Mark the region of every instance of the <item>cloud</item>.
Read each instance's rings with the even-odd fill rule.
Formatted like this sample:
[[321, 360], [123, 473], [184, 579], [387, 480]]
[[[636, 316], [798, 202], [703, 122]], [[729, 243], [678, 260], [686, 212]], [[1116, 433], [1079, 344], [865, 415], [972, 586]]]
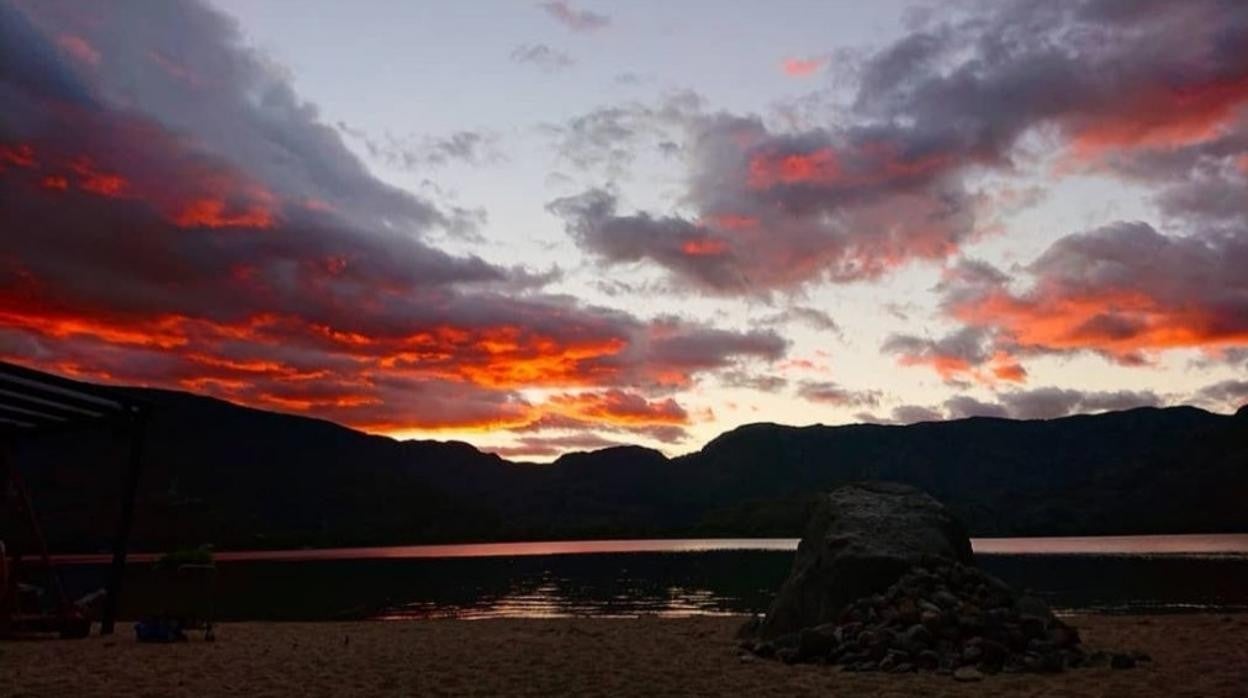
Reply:
[[788, 131], [752, 115], [692, 113], [682, 120], [690, 176], [677, 211], [629, 211], [614, 200], [603, 206], [564, 210], [569, 234], [604, 263], [653, 263], [692, 288], [723, 295], [762, 295], [822, 282], [842, 283], [878, 278], [912, 262], [947, 260], [997, 222], [982, 218], [983, 196], [968, 190], [967, 179], [989, 173], [1012, 173], [1021, 162], [1037, 157], [1035, 142], [1058, 151], [1064, 173], [1089, 168], [1138, 178], [1142, 160], [1170, 150], [1203, 149], [1233, 132], [1248, 97], [1248, 57], [1234, 48], [1248, 42], [1248, 8], [1214, 1], [1186, 3], [1148, 3], [1148, 11], [1109, 10], [1113, 3], [1093, 2], [1053, 5], [1018, 2], [997, 3], [972, 17], [952, 14], [944, 24], [923, 23], [896, 41], [863, 57], [852, 96], [833, 123]]
[[541, 458], [557, 456], [568, 452], [596, 450], [624, 445], [622, 442], [606, 438], [590, 431], [571, 435], [550, 437], [536, 436], [528, 436], [517, 439], [512, 445], [490, 447], [487, 451], [505, 458], [517, 458], [534, 457]]
[[1000, 404], [984, 402], [969, 396], [959, 395], [950, 398], [945, 401], [944, 406], [950, 419], [957, 419], [971, 417], [982, 417], [1005, 418], [1010, 416], [1007, 409]]
[[554, 140], [554, 146], [560, 159], [583, 172], [602, 171], [609, 179], [620, 179], [627, 175], [629, 166], [645, 151], [657, 151], [669, 156], [679, 152], [680, 146], [675, 141], [686, 120], [701, 107], [702, 98], [694, 92], [679, 91], [663, 96], [654, 106], [638, 103], [601, 107], [576, 116], [561, 124], [544, 124], [542, 130]]
[[426, 136], [421, 138], [401, 137], [386, 133], [379, 137], [373, 137], [340, 121], [336, 125], [340, 131], [363, 145], [370, 156], [384, 162], [389, 166], [415, 172], [419, 172], [454, 163], [461, 163], [478, 166], [500, 162], [504, 157], [499, 146], [498, 135], [486, 131], [460, 130], [444, 136]]
[[1083, 391], [1053, 387], [1045, 387], [1029, 390], [1017, 390], [998, 394], [998, 403], [983, 402], [969, 396], [961, 395], [948, 399], [944, 405], [950, 417], [954, 419], [974, 416], [1011, 418], [1028, 420], [1057, 418], [1074, 414], [1124, 410], [1144, 406], [1158, 406], [1164, 402], [1161, 397], [1151, 391]]
[[910, 424], [922, 422], [939, 421], [943, 420], [943, 415], [937, 410], [916, 405], [902, 405], [895, 407], [892, 411], [892, 421], [899, 424]]
[[567, 54], [552, 48], [544, 44], [524, 44], [517, 47], [511, 52], [511, 59], [515, 62], [525, 64], [531, 64], [548, 73], [559, 72], [575, 65], [575, 60]]
[[[377, 180], [343, 144], [342, 135], [294, 92], [285, 73], [242, 44], [237, 27], [218, 12], [195, 2], [121, 2], [89, 7], [46, 1], [18, 9], [0, 3], [0, 89], [5, 95], [6, 117], [0, 124], [0, 229], [10, 231], [0, 261], [0, 357], [94, 380], [188, 389], [259, 407], [311, 414], [378, 432], [420, 429], [520, 429], [553, 418], [595, 421], [658, 439], [681, 439], [685, 414], [670, 394], [742, 361], [782, 358], [788, 343], [772, 332], [732, 332], [673, 317], [648, 320], [543, 291], [552, 276], [441, 251], [429, 241], [440, 231], [456, 231], [463, 214]], [[77, 36], [101, 56], [97, 64], [71, 55], [55, 37]], [[521, 393], [532, 387], [555, 397], [537, 402]], [[452, 139], [443, 150], [450, 156], [467, 141]], [[623, 388], [647, 391], [643, 399]]]
[[578, 10], [571, 7], [569, 3], [564, 0], [552, 0], [552, 1], [540, 3], [539, 7], [556, 20], [571, 30], [578, 32], [593, 32], [610, 25], [610, 17], [605, 15], [586, 10]]
[[1234, 379], [1228, 379], [1201, 388], [1193, 397], [1194, 402], [1233, 412], [1248, 403], [1248, 380]]
[[775, 393], [788, 386], [788, 380], [780, 376], [770, 375], [760, 375], [744, 370], [732, 370], [719, 373], [720, 383], [726, 387], [751, 389], [762, 392]]
[[796, 58], [790, 57], [783, 60], [781, 64], [782, 71], [787, 75], [793, 77], [808, 77], [820, 71], [828, 64], [828, 57]]
[[761, 323], [771, 325], [779, 325], [793, 323], [802, 323], [816, 330], [834, 333], [839, 335], [841, 331], [840, 327], [830, 315], [823, 311], [812, 307], [794, 305], [780, 312], [763, 319]]
[[797, 395], [807, 401], [847, 407], [877, 406], [880, 399], [880, 392], [875, 390], [854, 390], [845, 388], [836, 383], [824, 381], [804, 381], [799, 384]]
[[1032, 390], [1003, 393], [1000, 398], [1012, 417], [1019, 419], [1048, 419], [1080, 413], [1123, 410], [1144, 406], [1157, 406], [1162, 400], [1152, 391], [1132, 391], [1128, 390], [1093, 392], [1056, 388], [1041, 388]]
[[1248, 227], [1239, 232], [1165, 236], [1146, 223], [1117, 223], [1061, 238], [1026, 268], [1033, 284], [1019, 293], [1003, 283], [952, 283], [946, 290], [945, 311], [972, 330], [994, 334], [996, 343], [1016, 353], [1048, 353], [1093, 352], [1128, 366], [1148, 362], [1155, 353], [1171, 349], [1191, 348], [1214, 352], [1248, 345], [1248, 281], [1242, 271], [1248, 264]]
[[897, 333], [888, 336], [880, 347], [882, 352], [897, 355], [899, 364], [906, 366], [927, 366], [935, 370], [942, 379], [949, 383], [959, 383], [968, 377], [982, 383], [991, 384], [998, 381], [1025, 382], [1027, 371], [1007, 352], [1001, 349], [993, 349], [987, 331], [978, 327], [966, 327], [938, 339], [932, 339]]

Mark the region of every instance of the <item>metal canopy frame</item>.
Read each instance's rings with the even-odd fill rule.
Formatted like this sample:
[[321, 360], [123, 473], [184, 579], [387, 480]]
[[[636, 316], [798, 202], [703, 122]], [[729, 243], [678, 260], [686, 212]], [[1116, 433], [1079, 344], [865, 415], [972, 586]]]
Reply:
[[54, 580], [50, 557], [18, 468], [9, 456], [11, 445], [22, 438], [51, 433], [71, 433], [79, 429], [109, 427], [123, 431], [129, 436], [129, 451], [123, 479], [121, 510], [115, 533], [106, 597], [101, 620], [101, 634], [112, 634], [122, 585], [128, 544], [133, 522], [135, 496], [142, 467], [142, 454], [148, 411], [147, 404], [105, 387], [79, 382], [0, 360], [0, 485], [10, 483], [18, 489], [19, 506], [23, 506], [44, 562]]

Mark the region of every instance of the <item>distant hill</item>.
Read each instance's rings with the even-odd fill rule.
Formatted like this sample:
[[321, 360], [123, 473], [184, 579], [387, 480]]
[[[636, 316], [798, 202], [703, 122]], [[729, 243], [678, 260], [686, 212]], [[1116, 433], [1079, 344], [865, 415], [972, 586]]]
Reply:
[[[457, 442], [399, 441], [365, 434], [325, 421], [262, 411], [181, 392], [127, 389], [154, 405], [136, 521], [134, 549], [161, 549], [209, 541], [222, 548], [293, 547], [521, 539], [664, 536], [798, 536], [811, 493], [854, 479], [889, 479], [915, 484], [947, 503], [980, 536], [1248, 531], [1248, 410], [1229, 417], [1190, 407], [1150, 408], [1041, 421], [978, 418], [900, 426], [863, 425], [795, 427], [756, 423], [722, 434], [696, 453], [670, 459], [648, 448], [624, 447], [566, 455], [550, 465], [517, 464]], [[116, 516], [122, 441], [106, 433], [70, 440], [49, 438], [22, 446], [17, 452], [54, 550], [92, 551], [106, 548]]]

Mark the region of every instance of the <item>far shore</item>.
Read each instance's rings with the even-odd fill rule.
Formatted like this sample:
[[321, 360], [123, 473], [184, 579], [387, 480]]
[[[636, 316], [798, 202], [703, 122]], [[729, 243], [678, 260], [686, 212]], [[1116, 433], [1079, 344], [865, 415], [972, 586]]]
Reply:
[[[515, 556], [625, 552], [686, 552], [720, 550], [797, 550], [798, 538], [658, 538], [654, 539], [608, 539], [493, 542], [316, 548], [215, 551], [214, 558], [220, 562], [337, 560], [394, 558], [425, 558]], [[1176, 534], [1089, 536], [971, 538], [972, 546], [977, 554], [1156, 555], [1197, 555], [1248, 554], [1248, 533], [1219, 533], [1215, 534]], [[61, 564], [104, 564], [112, 561], [111, 553], [68, 553], [53, 555], [54, 562]], [[130, 562], [154, 562], [163, 554], [152, 552], [131, 552], [126, 556]]]
[[1083, 696], [1244, 696], [1248, 690], [1248, 614], [1180, 614], [1172, 615], [1071, 615], [1088, 648], [1147, 652], [1154, 660], [1129, 670], [1083, 669], [1052, 675], [1001, 674], [967, 685], [939, 675], [854, 674], [819, 665], [790, 666], [740, 655], [733, 636], [744, 617], [451, 620], [400, 622], [284, 623], [229, 623], [218, 626], [216, 642], [206, 643], [196, 634], [190, 642], [171, 645], [138, 644], [124, 624], [116, 636], [71, 640], [37, 640], [0, 643], [0, 684], [5, 695], [61, 696], [514, 695], [643, 696], [676, 695], [796, 696], [801, 695], [957, 696], [970, 695]]

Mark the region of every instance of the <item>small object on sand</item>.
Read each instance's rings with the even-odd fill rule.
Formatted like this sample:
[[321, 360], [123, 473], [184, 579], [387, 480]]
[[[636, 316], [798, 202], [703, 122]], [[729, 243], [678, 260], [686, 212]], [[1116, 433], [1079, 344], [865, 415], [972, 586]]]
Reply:
[[961, 682], [976, 682], [980, 681], [984, 678], [984, 674], [974, 667], [965, 666], [956, 670], [953, 674], [954, 680]]
[[145, 618], [134, 624], [134, 628], [138, 642], [155, 643], [162, 643], [185, 642], [187, 638], [180, 623], [176, 621], [162, 618]]
[[1116, 653], [1112, 655], [1110, 662], [1111, 669], [1128, 669], [1136, 667], [1136, 659], [1129, 654]]

